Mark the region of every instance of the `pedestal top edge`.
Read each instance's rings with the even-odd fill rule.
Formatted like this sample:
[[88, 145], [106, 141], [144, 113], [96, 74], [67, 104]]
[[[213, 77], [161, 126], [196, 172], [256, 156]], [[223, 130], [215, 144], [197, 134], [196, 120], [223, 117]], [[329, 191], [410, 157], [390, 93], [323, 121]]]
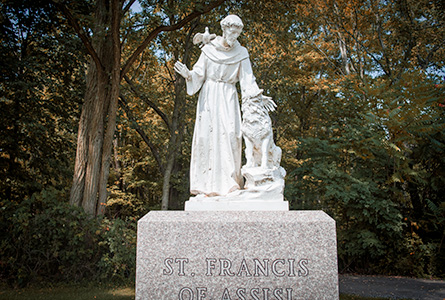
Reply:
[[300, 210], [298, 211], [151, 211], [139, 220], [138, 223], [145, 222], [204, 222], [202, 223], [211, 222], [250, 222], [267, 223], [271, 222], [294, 223], [317, 222], [334, 222], [336, 221], [323, 211], [319, 210]]

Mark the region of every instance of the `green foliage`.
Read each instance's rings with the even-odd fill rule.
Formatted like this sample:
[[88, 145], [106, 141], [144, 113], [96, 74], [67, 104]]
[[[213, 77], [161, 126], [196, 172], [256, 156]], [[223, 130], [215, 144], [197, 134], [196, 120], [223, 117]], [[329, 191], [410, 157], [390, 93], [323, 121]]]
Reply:
[[433, 80], [426, 78], [421, 82], [412, 82], [413, 74], [408, 74], [391, 86], [369, 85], [365, 92], [352, 86], [350, 81], [345, 81], [341, 88], [342, 92], [329, 99], [329, 106], [324, 107], [323, 118], [318, 120], [316, 133], [298, 138], [297, 159], [292, 163], [293, 170], [288, 177], [285, 194], [295, 209], [323, 209], [337, 220], [340, 270], [413, 276], [443, 276], [444, 258], [442, 242], [444, 236], [443, 183], [443, 127], [443, 107], [437, 104], [442, 96]]
[[90, 299], [99, 300], [133, 300], [135, 297], [135, 291], [133, 287], [121, 287], [100, 285], [94, 284], [74, 285], [50, 287], [29, 287], [22, 289], [9, 289], [0, 285], [0, 300], [45, 300], [49, 299], [54, 300], [92, 300]]
[[298, 180], [288, 182], [286, 190], [286, 197], [292, 200], [292, 207], [296, 209], [323, 209], [334, 217], [337, 221], [338, 230], [339, 258], [343, 266], [347, 266], [351, 264], [350, 260], [367, 261], [381, 257], [394, 246], [393, 241], [400, 238], [402, 229], [401, 216], [396, 204], [386, 197], [391, 192], [391, 188], [386, 182], [385, 174], [391, 160], [385, 153], [385, 148], [380, 139], [381, 135], [377, 134], [358, 116], [353, 118], [343, 118], [341, 122], [333, 123], [326, 127], [327, 136], [315, 138], [311, 137], [299, 139], [299, 150], [303, 164], [289, 175]]
[[57, 17], [57, 13], [48, 1], [2, 1], [0, 21], [0, 88], [0, 133], [2, 137], [0, 143], [0, 193], [11, 199], [19, 201], [48, 185], [55, 186], [60, 189], [68, 185], [72, 177], [70, 170], [74, 155], [73, 148], [79, 108], [83, 92], [83, 70], [84, 56], [80, 48], [80, 43], [69, 33], [61, 31], [66, 25]]
[[123, 282], [134, 279], [135, 265], [136, 231], [136, 223], [135, 219], [122, 220], [117, 218], [112, 220], [105, 218], [101, 220], [90, 218], [79, 208], [74, 207], [59, 199], [64, 199], [64, 193], [52, 188], [48, 188], [19, 203], [2, 199], [1, 203], [0, 226], [1, 237], [0, 248], [0, 262], [1, 266], [0, 277], [12, 284], [24, 285], [29, 282], [54, 281], [82, 281], [88, 279]]
[[110, 187], [110, 192], [111, 192], [106, 204], [106, 215], [113, 218], [118, 217], [131, 217], [129, 216], [137, 217], [141, 217], [148, 212], [147, 204], [143, 201], [130, 192], [124, 192], [115, 185]]
[[101, 224], [101, 241], [97, 244], [103, 249], [100, 251], [102, 255], [98, 264], [99, 272], [102, 280], [106, 282], [112, 279], [118, 282], [133, 282], [135, 278], [136, 262], [136, 230], [137, 224], [136, 219], [134, 216], [133, 218], [124, 220], [120, 219], [104, 219]]
[[2, 277], [8, 279], [11, 283], [25, 284], [30, 281], [49, 280], [79, 280], [86, 276], [91, 275], [97, 255], [95, 244], [96, 237], [94, 229], [98, 226], [97, 221], [89, 219], [82, 211], [58, 200], [61, 193], [53, 189], [48, 189], [36, 194], [20, 203], [2, 200], [1, 229], [2, 237], [0, 258], [2, 258]]

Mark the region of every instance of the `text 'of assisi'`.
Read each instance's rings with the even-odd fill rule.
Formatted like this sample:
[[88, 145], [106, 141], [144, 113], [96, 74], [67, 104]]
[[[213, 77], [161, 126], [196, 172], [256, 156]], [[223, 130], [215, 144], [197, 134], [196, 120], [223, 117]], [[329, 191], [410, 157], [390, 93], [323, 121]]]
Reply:
[[[284, 259], [251, 259], [233, 260], [226, 258], [206, 258], [201, 265], [202, 270], [194, 270], [190, 267], [192, 263], [189, 258], [165, 258], [162, 273], [165, 276], [184, 276], [225, 277], [228, 279], [231, 277], [291, 277], [307, 277], [309, 274], [309, 259], [296, 259], [292, 258]], [[212, 295], [207, 287], [182, 287], [178, 292], [178, 300], [199, 300], [203, 299], [212, 300], [212, 299], [231, 300], [239, 299], [240, 300], [292, 300], [293, 290], [291, 287], [263, 287], [247, 288], [243, 287], [231, 288], [225, 288], [221, 295]]]

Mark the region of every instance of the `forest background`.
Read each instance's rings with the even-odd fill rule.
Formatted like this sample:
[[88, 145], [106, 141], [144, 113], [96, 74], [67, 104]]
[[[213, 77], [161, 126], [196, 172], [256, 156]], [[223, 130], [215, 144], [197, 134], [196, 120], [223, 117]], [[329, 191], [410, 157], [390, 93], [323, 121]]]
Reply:
[[275, 142], [283, 150], [282, 165], [287, 170], [285, 196], [292, 209], [322, 209], [337, 221], [339, 272], [445, 278], [445, 64], [445, 7], [442, 1], [410, 0], [233, 1], [59, 0], [2, 0], [0, 20], [0, 134], [0, 281], [15, 285], [42, 282], [97, 280], [127, 282], [135, 279], [136, 221], [150, 210], [181, 209], [188, 198], [188, 172], [196, 99], [185, 95], [184, 81], [173, 73], [173, 63], [178, 59], [191, 67], [201, 52], [192, 42], [193, 35], [209, 27], [211, 33], [221, 34], [219, 21], [229, 13], [239, 14], [245, 25], [240, 41], [249, 51], [258, 84], [279, 106], [272, 114]]

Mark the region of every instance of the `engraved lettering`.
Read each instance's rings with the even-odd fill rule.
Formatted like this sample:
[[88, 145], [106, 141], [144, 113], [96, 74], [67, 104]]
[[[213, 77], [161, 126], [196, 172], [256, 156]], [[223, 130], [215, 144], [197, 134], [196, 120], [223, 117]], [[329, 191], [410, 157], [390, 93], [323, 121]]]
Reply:
[[292, 300], [292, 289], [288, 288], [286, 289], [287, 295], [287, 300]]
[[277, 300], [285, 300], [282, 297], [283, 293], [283, 289], [281, 288], [276, 288], [275, 290], [274, 288], [273, 294], [276, 299]]
[[255, 289], [251, 289], [250, 294], [253, 298], [253, 300], [260, 300], [260, 298], [258, 298], [259, 288], [253, 288]]
[[[194, 294], [192, 290], [193, 289], [187, 288], [189, 287], [185, 287], [181, 289], [179, 293], [179, 300], [193, 300], [194, 298]], [[189, 296], [186, 296], [184, 299], [184, 294]]]
[[221, 299], [222, 300], [231, 300], [229, 292], [227, 288], [226, 288], [223, 293], [223, 295]]
[[177, 262], [179, 266], [179, 270], [178, 274], [179, 276], [183, 276], [185, 275], [184, 270], [184, 263], [188, 263], [189, 261], [189, 259], [187, 258], [176, 258], [175, 261], [176, 264]]
[[212, 258], [208, 258], [206, 259], [207, 265], [207, 269], [206, 276], [212, 276], [212, 269], [215, 269], [215, 265], [217, 261], [217, 260]]
[[234, 276], [235, 274], [231, 272], [230, 267], [231, 269], [232, 263], [229, 259], [219, 259], [220, 263], [220, 276], [226, 276], [226, 275], [230, 276]]
[[197, 300], [201, 300], [206, 298], [206, 294], [207, 288], [196, 287], [198, 288], [196, 288], [197, 292]]
[[245, 276], [248, 277], [252, 276], [250, 272], [247, 264], [245, 259], [243, 259], [240, 266], [239, 270], [237, 274], [237, 276], [242, 276], [243, 273], [245, 273]]
[[173, 273], [173, 269], [171, 265], [172, 262], [173, 264], [173, 258], [167, 258], [164, 260], [164, 264], [167, 269], [163, 269], [163, 275], [172, 275]]
[[[211, 297], [211, 300], [278, 300], [293, 300], [293, 288], [286, 288], [284, 292], [284, 288], [254, 288], [250, 289], [250, 298], [248, 298], [249, 291], [246, 290], [246, 288], [237, 288], [235, 298], [232, 298], [233, 292], [232, 290], [232, 296], [229, 288], [224, 288], [221, 298], [217, 298]], [[180, 300], [206, 300], [208, 295], [207, 296], [208, 289], [204, 287], [196, 287], [196, 293], [194, 289], [188, 287], [184, 287], [179, 291], [178, 298]]]
[[300, 276], [304, 277], [308, 276], [309, 272], [309, 271], [306, 265], [308, 264], [308, 260], [306, 259], [301, 259], [298, 264], [300, 268], [300, 270], [298, 272], [298, 276]]
[[274, 260], [272, 264], [272, 272], [275, 276], [280, 277], [286, 276], [284, 271], [280, 272], [277, 271], [277, 264], [280, 263], [284, 265], [285, 264], [285, 260], [283, 259], [276, 259], [278, 260]]
[[289, 272], [288, 276], [290, 277], [294, 277], [296, 276], [295, 273], [294, 266], [295, 260], [293, 259], [288, 259], [289, 265]]
[[254, 259], [254, 267], [255, 271], [254, 276], [256, 277], [260, 276], [259, 274], [259, 270], [265, 277], [269, 276], [269, 270], [268, 259], [263, 259], [263, 265], [258, 259]]
[[239, 298], [239, 300], [246, 300], [246, 289], [244, 288], [238, 288], [236, 292], [236, 294]]

